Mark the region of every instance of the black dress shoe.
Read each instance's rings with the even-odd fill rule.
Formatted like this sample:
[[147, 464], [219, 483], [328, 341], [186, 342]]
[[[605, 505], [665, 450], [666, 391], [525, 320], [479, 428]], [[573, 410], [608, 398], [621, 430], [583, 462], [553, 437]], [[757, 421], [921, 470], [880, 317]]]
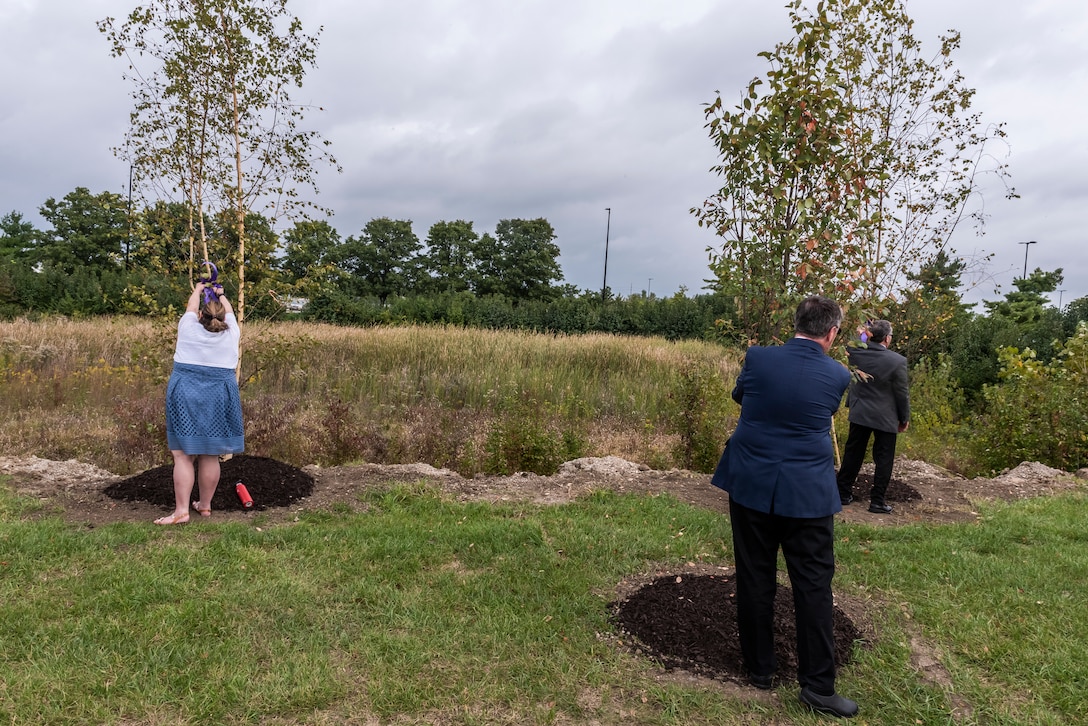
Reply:
[[836, 694], [825, 696], [819, 695], [806, 686], [801, 688], [800, 697], [801, 702], [815, 711], [841, 718], [851, 718], [857, 715], [859, 709], [856, 702]]
[[884, 514], [888, 514], [892, 512], [892, 507], [888, 505], [884, 504], [870, 503], [868, 510], [871, 513]]
[[854, 498], [851, 494], [841, 498], [841, 504], [844, 506], [851, 504], [854, 500]]
[[772, 683], [773, 675], [767, 675], [763, 676], [752, 673], [748, 673], [748, 680], [749, 684], [758, 689], [763, 690], [771, 690], [773, 685]]

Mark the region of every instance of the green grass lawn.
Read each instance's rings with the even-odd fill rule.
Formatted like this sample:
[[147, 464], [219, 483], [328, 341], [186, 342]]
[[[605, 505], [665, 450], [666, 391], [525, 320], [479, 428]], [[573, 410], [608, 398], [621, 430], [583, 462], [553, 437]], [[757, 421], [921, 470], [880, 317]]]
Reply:
[[[356, 508], [305, 514], [293, 525], [202, 522], [163, 530], [141, 522], [90, 529], [28, 516], [32, 504], [0, 486], [0, 722], [18, 724], [583, 724], [821, 723], [799, 705], [794, 687], [779, 688], [774, 699], [701, 681], [660, 678], [660, 668], [613, 645], [607, 606], [620, 579], [655, 569], [683, 570], [687, 562], [731, 565], [728, 521], [670, 498], [601, 493], [564, 506], [451, 502], [422, 487], [402, 486], [361, 498]], [[879, 528], [839, 525], [837, 593], [870, 599], [876, 638], [840, 676], [840, 690], [861, 702], [860, 724], [1065, 724], [1088, 720], [1088, 612], [1084, 607], [1088, 569], [1088, 497], [1077, 495], [985, 507], [979, 524]], [[910, 639], [925, 641], [947, 669], [947, 685], [928, 682], [911, 665]]]

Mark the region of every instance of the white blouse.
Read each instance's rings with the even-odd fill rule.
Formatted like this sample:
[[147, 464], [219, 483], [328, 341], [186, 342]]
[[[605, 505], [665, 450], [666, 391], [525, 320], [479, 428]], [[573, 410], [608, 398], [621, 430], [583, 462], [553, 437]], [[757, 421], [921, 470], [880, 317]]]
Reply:
[[233, 313], [228, 313], [225, 318], [228, 329], [219, 333], [213, 333], [206, 330], [200, 322], [196, 313], [186, 311], [178, 322], [178, 333], [174, 357], [174, 361], [180, 363], [232, 369], [237, 367], [239, 352], [240, 330], [236, 317]]

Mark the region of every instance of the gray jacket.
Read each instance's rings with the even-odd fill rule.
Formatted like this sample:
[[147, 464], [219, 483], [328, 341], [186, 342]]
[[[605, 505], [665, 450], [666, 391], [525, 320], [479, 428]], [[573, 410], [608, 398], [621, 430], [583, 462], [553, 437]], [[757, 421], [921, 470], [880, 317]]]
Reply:
[[868, 382], [854, 380], [850, 386], [847, 401], [849, 409], [849, 421], [879, 431], [897, 433], [899, 425], [908, 423], [910, 418], [909, 389], [907, 362], [903, 356], [890, 350], [879, 344], [869, 343], [867, 348], [847, 348], [851, 368], [860, 370], [872, 377]]

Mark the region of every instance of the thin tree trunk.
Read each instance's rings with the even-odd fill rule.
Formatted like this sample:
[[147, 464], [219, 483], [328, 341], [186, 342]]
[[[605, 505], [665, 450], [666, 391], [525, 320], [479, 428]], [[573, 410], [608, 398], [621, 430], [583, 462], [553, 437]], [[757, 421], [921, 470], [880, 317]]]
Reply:
[[243, 194], [243, 171], [237, 77], [231, 43], [230, 28], [225, 14], [220, 14], [224, 44], [230, 76], [230, 82], [232, 97], [232, 127], [235, 149], [236, 184], [235, 193], [235, 209], [238, 240], [238, 278], [239, 282], [238, 293], [238, 310], [237, 317], [240, 324], [244, 320], [245, 308], [245, 210]]

